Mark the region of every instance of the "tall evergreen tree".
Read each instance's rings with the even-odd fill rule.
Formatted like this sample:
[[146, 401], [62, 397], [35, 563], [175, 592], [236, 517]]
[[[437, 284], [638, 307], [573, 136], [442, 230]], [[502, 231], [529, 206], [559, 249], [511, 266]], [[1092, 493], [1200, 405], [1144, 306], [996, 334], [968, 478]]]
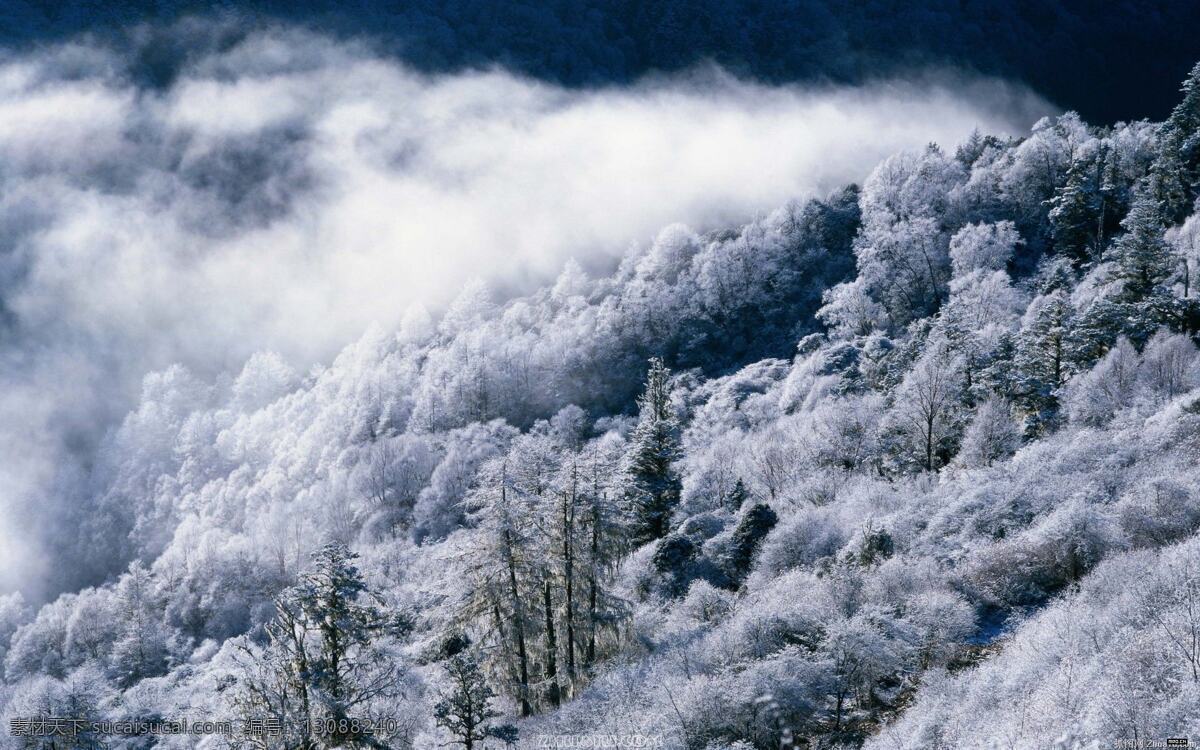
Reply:
[[1183, 98], [1160, 128], [1157, 155], [1151, 167], [1150, 181], [1152, 193], [1161, 206], [1165, 219], [1172, 223], [1182, 220], [1187, 214], [1200, 190], [1200, 63], [1196, 64], [1181, 87]]
[[[276, 718], [284, 732], [280, 747], [385, 747], [384, 739], [364, 732], [374, 703], [399, 699], [397, 669], [379, 648], [379, 639], [391, 633], [396, 620], [385, 614], [354, 563], [357, 555], [340, 543], [331, 543], [314, 554], [312, 568], [302, 576], [298, 584], [284, 591], [276, 600], [276, 617], [267, 627], [268, 647], [259, 654], [246, 649], [243, 654], [249, 656], [237, 701], [247, 718]], [[326, 731], [312, 732], [317, 725]]]
[[1109, 350], [1118, 337], [1124, 336], [1140, 347], [1161, 326], [1181, 327], [1183, 320], [1181, 308], [1169, 285], [1179, 263], [1173, 250], [1164, 238], [1164, 225], [1160, 204], [1147, 184], [1142, 184], [1136, 192], [1129, 212], [1121, 223], [1123, 234], [1108, 247], [1103, 257], [1108, 266], [1108, 274], [1101, 292], [1081, 313], [1074, 327], [1068, 358], [1077, 370], [1087, 369]]
[[[578, 640], [577, 628], [580, 532], [581, 528], [580, 517], [583, 506], [578, 455], [572, 454], [566, 461], [555, 484], [556, 503], [551, 504], [548, 525], [551, 532], [549, 536], [554, 549], [550, 552], [557, 558], [557, 570], [550, 571], [549, 578], [553, 578], [561, 590], [561, 611], [564, 641], [563, 646], [565, 661], [565, 687], [568, 695], [576, 679]], [[547, 607], [547, 617], [551, 616], [551, 608]]]
[[611, 584], [628, 543], [627, 531], [619, 504], [613, 500], [616, 493], [610, 484], [622, 458], [613, 448], [620, 448], [601, 441], [588, 452], [586, 468], [584, 510], [580, 518], [579, 564], [582, 572], [585, 602], [581, 604], [586, 612], [582, 665], [589, 670], [601, 655], [601, 635], [620, 632], [617, 626], [628, 613], [628, 604], [613, 593]]
[[756, 503], [748, 508], [741, 516], [733, 533], [732, 543], [728, 551], [726, 559], [722, 561], [725, 573], [733, 584], [740, 584], [748, 574], [753, 564], [755, 555], [762, 541], [778, 522], [778, 515], [766, 503]]
[[528, 603], [535, 602], [536, 583], [532, 521], [534, 517], [528, 496], [518, 490], [509, 471], [508, 458], [490, 460], [481, 468], [477, 488], [467, 500], [476, 529], [463, 553], [463, 572], [469, 587], [464, 613], [465, 619], [489, 622], [494, 629], [500, 648], [494, 652], [503, 665], [502, 671], [509, 673], [521, 716], [531, 716], [533, 709], [531, 691], [531, 641], [537, 625]]
[[1013, 398], [1025, 421], [1026, 436], [1042, 434], [1056, 422], [1059, 407], [1058, 390], [1068, 377], [1067, 350], [1072, 311], [1066, 292], [1060, 287], [1051, 292], [1038, 297], [1031, 304], [1016, 340], [1015, 361], [1012, 374]]
[[111, 659], [118, 682], [123, 687], [127, 687], [147, 677], [158, 675], [166, 671], [168, 654], [166, 630], [163, 625], [159, 605], [154, 599], [153, 588], [153, 573], [138, 559], [131, 564], [128, 572], [121, 579], [116, 590], [123, 622], [122, 635], [113, 646]]
[[1112, 280], [1120, 283], [1119, 297], [1121, 301], [1139, 303], [1154, 295], [1164, 293], [1163, 285], [1171, 276], [1176, 266], [1171, 248], [1164, 238], [1164, 223], [1160, 204], [1151, 191], [1143, 189], [1135, 196], [1129, 212], [1121, 223], [1124, 234], [1113, 242], [1105, 258], [1114, 264]]
[[375, 638], [385, 630], [387, 623], [378, 601], [370, 591], [354, 562], [358, 556], [341, 543], [324, 545], [314, 556], [314, 564], [293, 591], [292, 601], [301, 611], [318, 637], [310, 666], [309, 678], [324, 711], [333, 722], [335, 740], [351, 740], [350, 730], [339, 728], [367, 701], [386, 690], [393, 675], [388, 670], [380, 671], [372, 648]]
[[1048, 215], [1051, 232], [1057, 253], [1070, 257], [1077, 266], [1099, 257], [1104, 244], [1105, 224], [1110, 207], [1111, 184], [1108, 180], [1110, 153], [1108, 148], [1101, 146], [1091, 158], [1077, 158], [1068, 169], [1065, 183], [1057, 190]]
[[979, 368], [973, 396], [976, 401], [985, 401], [994, 395], [1007, 400], [1012, 398], [1016, 389], [1016, 376], [1015, 362], [1017, 351], [1016, 335], [1005, 330], [997, 339], [992, 349], [986, 353], [979, 363]]
[[477, 660], [466, 650], [450, 657], [444, 665], [450, 680], [449, 690], [441, 694], [434, 708], [434, 717], [437, 725], [446, 728], [454, 738], [454, 743], [462, 746], [466, 750], [472, 750], [487, 738], [498, 735], [501, 727], [492, 726], [492, 720], [500, 715], [491, 704], [495, 694], [485, 680]]
[[670, 372], [661, 359], [653, 358], [650, 363], [644, 392], [639, 399], [639, 418], [626, 459], [625, 474], [627, 479], [625, 497], [630, 517], [632, 542], [639, 544], [661, 538], [667, 534], [671, 514], [679, 499], [680, 482], [673, 465], [679, 451], [679, 426], [670, 401], [671, 391]]

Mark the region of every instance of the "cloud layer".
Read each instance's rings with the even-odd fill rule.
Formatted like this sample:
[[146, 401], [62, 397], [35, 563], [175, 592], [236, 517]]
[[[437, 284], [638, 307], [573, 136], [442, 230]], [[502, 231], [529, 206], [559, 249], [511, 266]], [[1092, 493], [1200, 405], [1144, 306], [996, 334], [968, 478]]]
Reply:
[[708, 71], [616, 89], [570, 91], [492, 71], [443, 77], [422, 76], [355, 45], [288, 29], [256, 35], [230, 49], [197, 55], [169, 88], [150, 90], [130, 82], [120, 52], [72, 43], [0, 62], [0, 455], [0, 571], [12, 571], [1, 590], [51, 564], [56, 506], [87, 501], [87, 468], [98, 436], [127, 410], [145, 372], [179, 361], [207, 375], [237, 367], [253, 351], [273, 348], [301, 367], [328, 357], [373, 321], [393, 327], [412, 302], [443, 305], [468, 277], [480, 275], [510, 289], [550, 278], [569, 256], [600, 266], [672, 221], [712, 227], [863, 177], [882, 156], [935, 141], [950, 147], [973, 129], [1019, 133], [1050, 106], [1022, 90], [994, 81], [932, 76], [851, 88], [762, 87]]

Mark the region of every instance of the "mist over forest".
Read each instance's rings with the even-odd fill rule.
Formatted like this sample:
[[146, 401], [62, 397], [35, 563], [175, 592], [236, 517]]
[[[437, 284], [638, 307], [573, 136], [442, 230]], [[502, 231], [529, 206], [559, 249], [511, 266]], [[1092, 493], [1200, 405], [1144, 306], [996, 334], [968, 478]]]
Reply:
[[[1200, 302], [1200, 10], [1192, 3], [837, 4], [409, 3], [389, 7], [256, 3], [216, 8], [186, 3], [10, 3], [0, 13], [0, 748], [655, 747], [702, 750], [889, 748], [1090, 748], [1200, 736]], [[46, 717], [73, 719], [70, 731], [46, 731]]]

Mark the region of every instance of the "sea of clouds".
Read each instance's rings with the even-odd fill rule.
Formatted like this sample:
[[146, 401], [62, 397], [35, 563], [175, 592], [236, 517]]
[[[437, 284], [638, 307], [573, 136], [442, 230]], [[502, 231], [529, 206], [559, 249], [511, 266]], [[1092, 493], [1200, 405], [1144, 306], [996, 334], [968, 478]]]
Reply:
[[90, 465], [103, 435], [131, 407], [145, 373], [178, 362], [208, 376], [239, 366], [252, 352], [271, 348], [301, 368], [328, 358], [373, 322], [393, 327], [415, 301], [437, 309], [470, 277], [481, 276], [502, 290], [517, 291], [553, 277], [568, 257], [601, 268], [672, 221], [703, 228], [738, 220], [861, 178], [886, 154], [935, 142], [951, 148], [972, 130], [1018, 134], [1053, 107], [1024, 89], [999, 81], [933, 72], [851, 88], [762, 86], [707, 69], [621, 88], [573, 91], [491, 70], [436, 76], [419, 75], [365, 45], [286, 27], [258, 32], [218, 49], [193, 49], [169, 84], [151, 86], [130, 73], [129, 50], [83, 40], [4, 54], [0, 66], [0, 590], [21, 586], [34, 593], [56, 564], [56, 545], [70, 542], [55, 524], [64, 503], [87, 503]]

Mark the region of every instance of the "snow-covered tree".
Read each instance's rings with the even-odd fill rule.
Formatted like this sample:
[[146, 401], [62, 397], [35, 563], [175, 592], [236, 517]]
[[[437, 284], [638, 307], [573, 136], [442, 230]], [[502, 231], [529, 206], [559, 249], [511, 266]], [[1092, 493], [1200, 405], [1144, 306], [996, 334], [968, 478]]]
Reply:
[[121, 633], [110, 654], [112, 668], [120, 685], [127, 687], [145, 678], [162, 674], [166, 669], [169, 657], [168, 632], [162, 621], [162, 609], [157, 599], [151, 571], [139, 561], [135, 561], [119, 583], [116, 592], [118, 602]]
[[1138, 376], [1141, 392], [1155, 404], [1168, 401], [1195, 388], [1200, 382], [1196, 347], [1187, 336], [1180, 334], [1170, 334], [1165, 330], [1161, 330], [1150, 339], [1142, 353]]
[[964, 466], [975, 468], [989, 466], [1012, 455], [1020, 445], [1021, 439], [1020, 431], [1016, 423], [1012, 418], [1007, 404], [996, 398], [992, 398], [980, 403], [964, 432], [956, 462]]
[[1072, 309], [1065, 293], [1060, 289], [1038, 297], [1033, 300], [1025, 313], [1016, 342], [1014, 369], [1014, 399], [1026, 420], [1025, 434], [1034, 436], [1042, 433], [1054, 425], [1059, 406], [1058, 391], [1068, 378], [1070, 371], [1067, 356], [1070, 343]]
[[495, 694], [488, 685], [477, 661], [467, 649], [448, 658], [445, 667], [450, 686], [439, 698], [434, 706], [433, 713], [437, 724], [449, 732], [455, 744], [459, 744], [466, 750], [472, 750], [490, 737], [502, 736], [506, 739], [515, 739], [515, 733], [506, 725], [495, 725], [493, 720], [501, 715], [492, 705]]
[[[356, 563], [358, 556], [343, 545], [330, 542], [319, 549], [300, 581], [277, 597], [275, 618], [266, 626], [268, 642], [264, 649], [243, 648], [243, 671], [235, 700], [243, 718], [275, 718], [284, 730], [283, 745], [305, 747], [376, 746], [385, 739], [371, 736], [372, 727], [382, 716], [383, 706], [402, 701], [403, 682], [394, 656], [383, 649], [383, 643], [398, 632], [401, 620], [383, 610], [376, 595], [369, 589]], [[265, 741], [276, 741], [267, 734]]]
[[1130, 405], [1134, 396], [1139, 363], [1138, 353], [1127, 339], [1122, 338], [1091, 370], [1076, 377], [1070, 384], [1067, 397], [1068, 412], [1072, 421], [1094, 425], [1103, 424], [1124, 408]]
[[946, 464], [957, 450], [962, 424], [962, 400], [964, 380], [960, 371], [960, 362], [945, 345], [932, 344], [930, 351], [919, 360], [897, 388], [889, 418], [897, 437], [897, 448], [901, 461], [931, 472]]
[[1154, 197], [1169, 220], [1176, 221], [1182, 219], [1199, 193], [1197, 186], [1200, 181], [1200, 128], [1200, 63], [1196, 64], [1182, 86], [1183, 97], [1160, 128], [1157, 155], [1151, 169], [1151, 186]]
[[670, 371], [659, 358], [651, 359], [643, 392], [638, 401], [638, 422], [631, 437], [624, 468], [626, 478], [625, 499], [631, 518], [631, 538], [635, 544], [658, 539], [666, 534], [672, 513], [679, 497], [680, 485], [674, 466], [679, 450], [679, 426], [671, 400]]

